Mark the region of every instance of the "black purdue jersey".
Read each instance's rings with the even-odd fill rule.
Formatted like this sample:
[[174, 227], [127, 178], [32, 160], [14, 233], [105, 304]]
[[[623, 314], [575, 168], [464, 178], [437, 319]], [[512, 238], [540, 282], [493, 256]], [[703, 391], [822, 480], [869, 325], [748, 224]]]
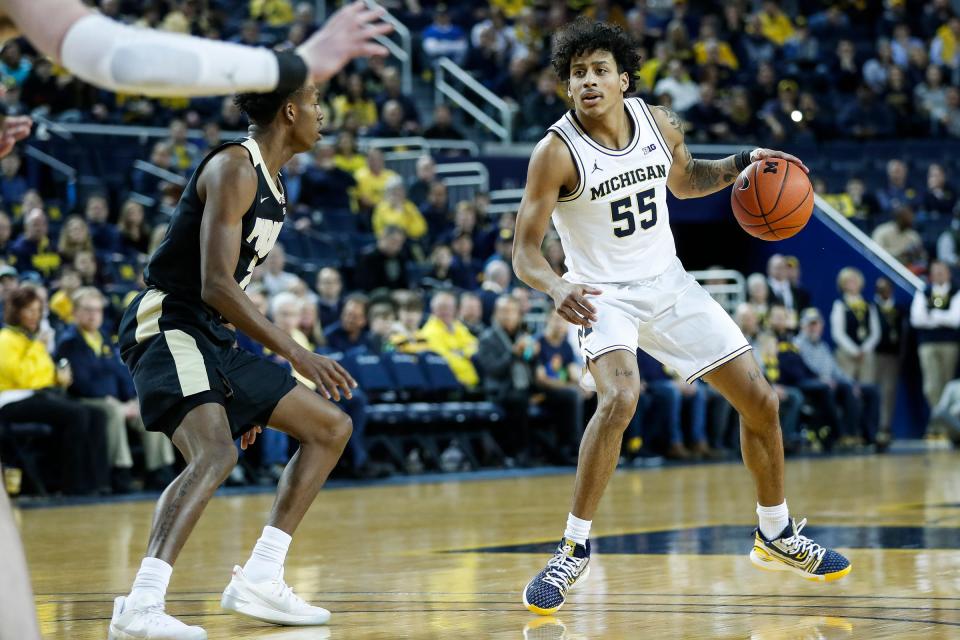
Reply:
[[280, 175], [280, 190], [269, 175], [258, 145], [251, 137], [225, 143], [208, 153], [190, 179], [174, 213], [165, 237], [156, 251], [150, 258], [144, 274], [146, 284], [178, 297], [201, 302], [200, 228], [204, 204], [197, 194], [197, 180], [206, 163], [226, 146], [237, 144], [246, 149], [257, 172], [258, 182], [256, 197], [242, 218], [242, 236], [238, 262], [234, 270], [234, 279], [243, 290], [250, 282], [254, 268], [263, 261], [276, 242], [283, 224], [286, 212], [284, 187]]

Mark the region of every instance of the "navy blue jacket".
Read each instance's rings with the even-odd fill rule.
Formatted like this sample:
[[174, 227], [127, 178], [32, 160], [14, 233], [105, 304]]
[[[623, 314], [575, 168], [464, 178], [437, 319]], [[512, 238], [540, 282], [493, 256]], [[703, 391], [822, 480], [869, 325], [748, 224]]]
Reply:
[[55, 349], [55, 361], [65, 357], [70, 363], [73, 376], [73, 385], [68, 389], [72, 395], [84, 398], [103, 398], [109, 396], [125, 401], [136, 397], [133, 381], [126, 367], [121, 360], [117, 348], [108, 337], [104, 335], [103, 352], [97, 355], [83, 337], [76, 325], [69, 325], [62, 333]]

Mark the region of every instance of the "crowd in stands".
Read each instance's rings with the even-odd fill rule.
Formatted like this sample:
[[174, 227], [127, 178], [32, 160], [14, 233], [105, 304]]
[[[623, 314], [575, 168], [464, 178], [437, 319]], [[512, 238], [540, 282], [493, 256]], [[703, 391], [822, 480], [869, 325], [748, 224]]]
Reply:
[[[435, 389], [409, 393], [401, 402], [457, 400], [493, 403], [503, 416], [490, 430], [493, 442], [476, 456], [482, 465], [572, 464], [596, 395], [578, 384], [582, 369], [576, 333], [553, 312], [551, 300], [517, 282], [510, 263], [516, 213], [490, 214], [490, 196], [482, 192], [454, 201], [437, 172], [436, 159], [424, 153], [408, 178], [390, 168], [381, 148], [362, 149], [357, 137], [463, 138], [448, 106], [437, 106], [430, 127], [414, 98], [402, 92], [398, 71], [380, 61], [346, 71], [322, 90], [326, 121], [337, 138], [293, 159], [283, 170], [290, 221], [246, 291], [257, 307], [300, 344], [356, 364], [359, 358], [439, 355], [454, 381], [442, 399]], [[411, 1], [390, 5], [419, 36], [419, 74], [430, 74], [430, 60], [442, 55], [456, 60], [497, 93], [517, 103], [519, 137], [533, 141], [568, 107], [548, 64], [549, 36], [581, 9], [594, 17], [619, 22], [640, 37], [646, 52], [638, 84], [644, 97], [679, 111], [693, 141], [789, 143], [840, 137], [949, 136], [959, 59], [960, 23], [946, 2], [930, 1], [908, 12], [904, 3], [861, 3], [845, 7], [802, 1], [789, 14], [778, 4], [671, 2], [531, 4], [501, 0], [445, 6]], [[166, 437], [144, 432], [131, 382], [113, 341], [120, 313], [142, 284], [143, 265], [162, 237], [183, 186], [156, 173], [134, 171], [122, 189], [91, 192], [70, 204], [24, 170], [23, 156], [16, 151], [0, 161], [0, 272], [4, 325], [0, 332], [0, 423], [39, 421], [54, 427], [46, 449], [51, 489], [68, 493], [125, 492], [138, 485], [160, 489], [172, 476], [175, 456]], [[865, 299], [863, 275], [847, 268], [837, 275], [837, 300], [814, 300], [801, 285], [798, 260], [774, 255], [765, 274], [752, 274], [735, 317], [778, 396], [788, 453], [889, 445], [899, 368], [917, 339], [926, 401], [934, 411], [933, 435], [960, 427], [960, 385], [952, 383], [959, 355], [960, 299], [950, 277], [960, 255], [955, 194], [945, 167], [930, 163], [924, 187], [900, 160], [891, 160], [886, 184], [874, 189], [855, 177], [828, 199], [892, 254], [932, 282], [907, 309], [896, 306], [890, 281], [871, 282], [875, 297]], [[166, 126], [169, 132], [144, 159], [172, 174], [187, 176], [226, 131], [245, 130], [246, 123], [230, 99], [157, 101], [98, 92], [13, 42], [0, 55], [8, 108], [37, 109], [58, 120]], [[624, 461], [650, 465], [659, 458], [708, 461], [737, 454], [740, 433], [733, 409], [702, 381], [689, 385], [644, 353], [637, 353], [645, 391], [624, 440]], [[100, 10], [119, 19], [261, 45], [297, 44], [315, 28], [312, 3], [199, 1], [141, 3], [101, 0]], [[407, 445], [399, 462], [373, 446], [383, 429], [376, 408], [397, 401], [396, 389], [362, 388], [343, 406], [355, 428], [339, 473], [364, 478], [427, 467], [460, 468], [467, 442], [448, 438], [441, 456]], [[294, 446], [286, 435], [268, 429], [232, 477], [233, 482], [276, 481]], [[543, 253], [558, 274], [564, 271], [562, 246], [552, 233]], [[912, 228], [919, 220], [947, 225], [934, 239]], [[237, 344], [269, 358], [279, 358], [240, 334]]]

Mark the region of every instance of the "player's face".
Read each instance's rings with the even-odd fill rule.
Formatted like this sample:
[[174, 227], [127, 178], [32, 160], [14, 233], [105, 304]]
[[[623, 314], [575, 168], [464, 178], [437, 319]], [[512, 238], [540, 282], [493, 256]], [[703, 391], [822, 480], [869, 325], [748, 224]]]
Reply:
[[627, 73], [617, 73], [617, 64], [612, 54], [602, 49], [572, 58], [568, 86], [568, 95], [573, 101], [577, 111], [594, 117], [598, 116], [621, 104], [629, 83]]
[[319, 92], [314, 84], [309, 83], [298, 95], [295, 105], [295, 137], [300, 151], [310, 150], [322, 137], [321, 131], [323, 126], [323, 114], [319, 102]]

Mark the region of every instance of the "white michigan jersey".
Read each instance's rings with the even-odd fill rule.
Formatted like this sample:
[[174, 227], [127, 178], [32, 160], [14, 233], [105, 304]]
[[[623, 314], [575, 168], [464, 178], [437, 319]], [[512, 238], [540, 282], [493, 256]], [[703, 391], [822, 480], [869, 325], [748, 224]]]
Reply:
[[574, 192], [560, 195], [552, 217], [566, 256], [567, 280], [580, 283], [627, 283], [654, 277], [664, 272], [676, 258], [675, 242], [669, 224], [666, 198], [667, 178], [673, 159], [647, 105], [640, 98], [627, 98], [624, 105], [633, 130], [629, 143], [621, 150], [608, 149], [591, 139], [574, 111], [570, 111], [548, 129], [567, 144], [580, 179]]

